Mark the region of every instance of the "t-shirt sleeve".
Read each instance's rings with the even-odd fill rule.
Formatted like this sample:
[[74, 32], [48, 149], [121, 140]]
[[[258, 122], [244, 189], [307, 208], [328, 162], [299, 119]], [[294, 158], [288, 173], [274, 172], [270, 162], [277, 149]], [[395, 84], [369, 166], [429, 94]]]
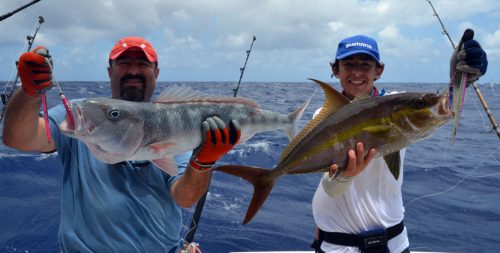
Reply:
[[[49, 120], [49, 124], [51, 133], [52, 141], [55, 141], [59, 155], [64, 163], [65, 159], [71, 159], [71, 149], [68, 147], [74, 144], [74, 139], [66, 136], [62, 134], [59, 130], [59, 124], [65, 120], [66, 116], [66, 111], [62, 103], [48, 110]], [[39, 115], [43, 117], [43, 111]]]

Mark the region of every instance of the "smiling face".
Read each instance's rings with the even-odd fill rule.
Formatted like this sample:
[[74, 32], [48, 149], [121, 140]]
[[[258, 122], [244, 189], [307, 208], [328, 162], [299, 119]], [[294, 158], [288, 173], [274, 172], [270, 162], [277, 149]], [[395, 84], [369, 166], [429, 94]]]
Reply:
[[152, 95], [156, 85], [156, 80], [159, 73], [159, 69], [156, 62], [150, 62], [146, 57], [143, 51], [139, 49], [132, 48], [122, 53], [117, 59], [110, 62], [110, 66], [108, 68], [112, 92], [112, 98], [133, 101], [149, 101]]
[[366, 54], [356, 54], [337, 61], [332, 67], [333, 74], [338, 78], [347, 98], [352, 99], [357, 96], [371, 95], [374, 85], [374, 81], [380, 78], [384, 69], [384, 64], [379, 64], [370, 56]]

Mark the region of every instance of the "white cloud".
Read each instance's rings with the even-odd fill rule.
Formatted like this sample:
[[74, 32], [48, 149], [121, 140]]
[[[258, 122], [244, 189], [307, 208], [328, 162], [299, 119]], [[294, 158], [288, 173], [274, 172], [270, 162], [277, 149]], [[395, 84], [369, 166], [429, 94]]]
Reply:
[[174, 20], [182, 22], [186, 22], [189, 21], [190, 18], [185, 10], [181, 9], [182, 10], [174, 11], [173, 11], [171, 15]]
[[386, 56], [382, 55], [382, 60], [385, 57], [392, 57], [404, 59], [408, 60], [410, 62], [416, 61], [423, 62], [429, 62], [431, 58], [434, 58], [436, 52], [433, 49], [432, 45], [433, 41], [429, 38], [416, 38], [406, 37], [401, 34], [398, 27], [394, 25], [390, 25], [381, 30], [378, 34], [380, 40], [379, 44], [384, 46], [380, 48], [380, 52], [387, 54]]
[[500, 60], [500, 28], [493, 33], [489, 34], [486, 36], [482, 45], [487, 53], [489, 61], [496, 61]]
[[[350, 35], [365, 34], [378, 40], [384, 61], [404, 59], [418, 64], [439, 61], [446, 61], [451, 50], [447, 39], [443, 37], [439, 24], [427, 1], [375, 0], [354, 0], [350, 1], [334, 0], [263, 0], [245, 1], [223, 0], [212, 1], [190, 0], [101, 0], [95, 1], [73, 0], [45, 0], [0, 23], [0, 52], [5, 53], [21, 46], [39, 14], [46, 18], [36, 42], [50, 47], [52, 51], [65, 58], [70, 68], [72, 59], [64, 56], [73, 55], [78, 63], [85, 64], [85, 58], [90, 57], [88, 52], [95, 53], [96, 61], [100, 58], [104, 60], [113, 43], [121, 37], [132, 35], [144, 36], [153, 42], [160, 56], [162, 67], [182, 69], [186, 72], [199, 69], [213, 69], [214, 73], [229, 66], [240, 67], [254, 34], [257, 38], [254, 48], [252, 61], [257, 62], [268, 71], [277, 70], [302, 71], [306, 77], [308, 72], [315, 73], [317, 67], [328, 68], [322, 64], [331, 59], [339, 40]], [[496, 22], [500, 16], [500, 1], [476, 0], [433, 0], [433, 4], [455, 41], [467, 26], [476, 30], [476, 38], [482, 42], [492, 61], [499, 58], [500, 45], [497, 33], [500, 29]], [[1, 1], [3, 9], [13, 9], [25, 2], [21, 0]], [[78, 58], [74, 48], [86, 48]], [[221, 72], [221, 79], [230, 78], [228, 74]], [[4, 55], [0, 60], [9, 61]], [[12, 54], [11, 58], [19, 57]]]

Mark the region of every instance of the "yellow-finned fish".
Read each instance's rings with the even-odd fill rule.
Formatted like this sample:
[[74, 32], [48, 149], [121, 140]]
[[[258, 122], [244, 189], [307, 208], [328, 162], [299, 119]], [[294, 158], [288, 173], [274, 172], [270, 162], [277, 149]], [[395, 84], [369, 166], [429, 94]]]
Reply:
[[301, 131], [282, 152], [278, 165], [272, 170], [241, 165], [228, 165], [217, 167], [216, 170], [238, 176], [252, 183], [254, 187], [253, 196], [242, 224], [248, 223], [260, 209], [270, 193], [277, 178], [287, 174], [296, 174], [328, 171], [331, 164], [335, 163], [339, 164], [339, 176], [347, 165], [347, 153], [349, 149], [354, 149], [357, 142], [365, 143], [365, 153], [371, 148], [376, 148], [376, 156], [383, 156], [396, 180], [399, 176], [399, 150], [428, 136], [436, 129], [448, 121], [451, 117], [449, 106], [448, 93], [439, 94], [425, 93], [401, 93], [371, 98], [357, 99], [351, 102], [345, 97], [329, 85], [318, 80], [311, 79], [320, 85], [324, 91], [326, 98], [321, 112], [312, 120]]

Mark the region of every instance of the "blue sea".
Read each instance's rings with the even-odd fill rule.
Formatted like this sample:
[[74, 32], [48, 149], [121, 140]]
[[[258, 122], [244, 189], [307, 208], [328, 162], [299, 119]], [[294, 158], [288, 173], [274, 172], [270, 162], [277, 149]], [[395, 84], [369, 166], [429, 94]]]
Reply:
[[[408, 148], [404, 171], [403, 195], [406, 212], [405, 223], [409, 232], [411, 249], [417, 251], [476, 252], [500, 252], [500, 142], [490, 123], [474, 90], [470, 87], [467, 91], [465, 104], [455, 141], [450, 140], [451, 122], [438, 129], [432, 136]], [[250, 224], [241, 225], [252, 191], [251, 185], [238, 178], [215, 172], [212, 181], [195, 238], [204, 253], [213, 253], [237, 251], [292, 250], [308, 250], [314, 236], [314, 223], [311, 210], [311, 201], [320, 178], [320, 174], [284, 176], [278, 181], [267, 201]], [[61, 165], [56, 155], [20, 152], [0, 145], [0, 252], [57, 252], [57, 237], [60, 211]], [[313, 100], [304, 115], [300, 125], [304, 126], [318, 107], [323, 104], [323, 94], [320, 88], [311, 82], [295, 83], [247, 83], [241, 84], [238, 96], [254, 99], [265, 109], [283, 113], [291, 112], [313, 94]], [[288, 142], [286, 134], [279, 131], [258, 134], [244, 144], [238, 146], [221, 160], [220, 164], [237, 163], [272, 168], [276, 163], [281, 152]], [[64, 82], [60, 84], [69, 99], [87, 97], [110, 96], [107, 82]], [[191, 83], [167, 82], [160, 83], [156, 94], [169, 85], [175, 84], [189, 86], [196, 90], [211, 94], [231, 96], [236, 83], [195, 82]], [[434, 92], [445, 89], [446, 84], [392, 83], [380, 83], [376, 86], [389, 91], [423, 91]], [[500, 87], [486, 84], [478, 86], [495, 118], [500, 120]], [[185, 227], [183, 233], [187, 232], [194, 208], [183, 210]], [[58, 94], [55, 89], [48, 92], [49, 107], [59, 103]]]

